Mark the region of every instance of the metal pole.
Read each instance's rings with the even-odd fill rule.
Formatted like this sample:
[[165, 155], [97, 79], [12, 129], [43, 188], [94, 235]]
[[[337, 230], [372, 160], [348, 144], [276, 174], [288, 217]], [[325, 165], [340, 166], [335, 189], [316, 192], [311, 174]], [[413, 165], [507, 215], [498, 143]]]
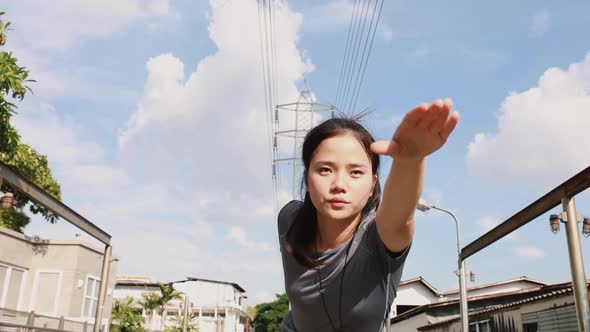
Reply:
[[189, 301], [188, 299], [188, 295], [185, 295], [184, 303], [183, 320], [183, 332], [185, 332], [187, 331], [188, 313], [188, 305]]
[[462, 331], [469, 331], [468, 310], [468, 298], [466, 280], [466, 270], [465, 261], [462, 261], [459, 257], [459, 268], [460, 296], [460, 307], [461, 321]]
[[109, 274], [112, 249], [111, 245], [106, 245], [104, 254], [103, 259], [102, 271], [101, 276], [99, 292], [99, 296], [96, 310], [95, 321], [93, 329], [93, 332], [99, 332], [101, 326], [102, 316], [104, 309], [104, 305], [106, 296], [106, 292], [108, 284], [108, 278]]
[[468, 300], [466, 280], [466, 266], [465, 261], [461, 259], [460, 232], [460, 224], [458, 220], [454, 214], [450, 211], [443, 208], [437, 207], [433, 205], [432, 208], [446, 213], [450, 215], [453, 219], [455, 223], [456, 229], [456, 236], [458, 259], [458, 269], [459, 289], [460, 307], [460, 311], [462, 331], [465, 332], [469, 332], [468, 309]]
[[580, 332], [590, 332], [590, 311], [589, 307], [585, 273], [577, 219], [574, 198], [566, 197], [562, 199], [562, 206], [567, 215], [566, 230], [570, 263], [573, 290], [579, 329]]

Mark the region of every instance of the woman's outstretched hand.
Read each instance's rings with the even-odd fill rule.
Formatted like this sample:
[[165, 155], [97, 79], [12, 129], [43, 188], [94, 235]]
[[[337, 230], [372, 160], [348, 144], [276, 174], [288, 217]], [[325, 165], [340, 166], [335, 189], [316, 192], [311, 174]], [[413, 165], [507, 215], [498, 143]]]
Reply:
[[452, 103], [452, 99], [439, 100], [430, 105], [426, 104], [421, 104], [408, 112], [398, 127], [390, 141], [382, 141], [374, 142], [371, 146], [371, 150], [375, 153], [383, 155], [388, 155], [398, 160], [420, 161], [443, 146], [459, 121], [459, 113], [454, 111], [451, 115]]

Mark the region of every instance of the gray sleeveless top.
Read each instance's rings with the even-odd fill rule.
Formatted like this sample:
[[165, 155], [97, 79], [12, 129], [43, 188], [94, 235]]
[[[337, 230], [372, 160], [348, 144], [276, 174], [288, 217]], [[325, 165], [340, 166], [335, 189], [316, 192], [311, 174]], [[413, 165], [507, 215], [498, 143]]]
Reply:
[[[380, 331], [385, 317], [396, 294], [410, 246], [400, 253], [389, 252], [377, 233], [374, 211], [368, 214], [362, 221], [355, 236], [337, 248], [318, 253], [318, 260], [320, 264], [320, 273], [314, 268], [307, 268], [297, 262], [285, 247], [285, 236], [303, 203], [299, 201], [291, 201], [281, 209], [278, 218], [278, 227], [283, 266], [285, 286], [292, 310], [283, 318], [280, 331], [293, 332], [332, 331], [332, 323], [336, 328], [340, 328], [339, 302], [340, 283], [347, 249], [351, 241], [342, 288], [341, 318], [343, 331], [362, 331], [373, 332]], [[321, 274], [325, 308], [321, 298], [319, 280]], [[387, 294], [389, 298], [386, 303]]]

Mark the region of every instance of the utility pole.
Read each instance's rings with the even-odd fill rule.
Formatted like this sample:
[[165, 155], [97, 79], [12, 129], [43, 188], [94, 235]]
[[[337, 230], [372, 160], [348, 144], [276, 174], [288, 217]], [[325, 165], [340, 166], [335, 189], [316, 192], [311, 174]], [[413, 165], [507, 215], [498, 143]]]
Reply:
[[[299, 178], [303, 173], [303, 166], [301, 158], [302, 145], [305, 137], [308, 132], [322, 117], [325, 112], [329, 117], [333, 117], [336, 107], [332, 105], [325, 105], [317, 103], [314, 97], [310, 91], [305, 80], [305, 88], [300, 93], [297, 101], [292, 103], [277, 105], [274, 111], [275, 130], [273, 140], [273, 177], [275, 180], [279, 177], [278, 170], [279, 166], [291, 165], [292, 191], [292, 195], [293, 199], [301, 199], [298, 188]], [[279, 144], [285, 141], [292, 144], [291, 152], [285, 152], [288, 150], [279, 149]], [[294, 117], [288, 118], [290, 112], [294, 113]]]

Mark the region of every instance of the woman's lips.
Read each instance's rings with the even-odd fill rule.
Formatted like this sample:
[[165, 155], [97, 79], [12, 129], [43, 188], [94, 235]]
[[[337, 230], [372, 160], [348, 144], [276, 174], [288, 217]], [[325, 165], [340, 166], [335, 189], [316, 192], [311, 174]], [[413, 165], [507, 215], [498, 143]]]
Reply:
[[349, 203], [343, 200], [328, 200], [329, 204], [334, 208], [335, 208], [339, 209], [344, 207]]

